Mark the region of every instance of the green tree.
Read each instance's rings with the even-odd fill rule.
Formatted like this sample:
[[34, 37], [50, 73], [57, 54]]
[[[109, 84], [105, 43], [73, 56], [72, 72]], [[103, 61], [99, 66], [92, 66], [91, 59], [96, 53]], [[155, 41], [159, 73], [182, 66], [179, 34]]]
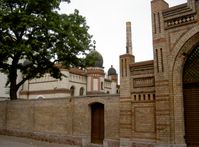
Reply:
[[[12, 100], [17, 99], [17, 92], [20, 86], [23, 85], [26, 80], [42, 77], [47, 71], [53, 78], [61, 78], [62, 75], [59, 69], [56, 65], [56, 63], [62, 63], [65, 67], [78, 66], [83, 66], [85, 62], [83, 57], [89, 49], [91, 36], [88, 33], [88, 27], [85, 18], [79, 14], [78, 10], [75, 10], [73, 14], [59, 14], [58, 12], [61, 1], [59, 0], [0, 0], [0, 71], [8, 75], [8, 83], [10, 87], [10, 99]], [[22, 78], [19, 82], [17, 79], [19, 71], [22, 74]], [[69, 0], [64, 0], [69, 3]]]

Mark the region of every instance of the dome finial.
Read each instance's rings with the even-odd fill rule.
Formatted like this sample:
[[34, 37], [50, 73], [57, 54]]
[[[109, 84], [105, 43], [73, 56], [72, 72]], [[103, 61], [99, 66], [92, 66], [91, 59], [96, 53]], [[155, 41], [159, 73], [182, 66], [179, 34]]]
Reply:
[[93, 42], [94, 46], [93, 47], [95, 51], [96, 48], [96, 41], [94, 39]]

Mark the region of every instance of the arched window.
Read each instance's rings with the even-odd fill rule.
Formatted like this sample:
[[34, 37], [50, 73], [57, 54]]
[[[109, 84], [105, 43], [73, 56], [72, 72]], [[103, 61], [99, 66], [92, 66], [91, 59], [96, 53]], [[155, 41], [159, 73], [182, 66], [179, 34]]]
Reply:
[[101, 82], [101, 90], [105, 89], [104, 88], [104, 84], [105, 83]]
[[139, 102], [141, 99], [141, 95], [139, 95]]
[[151, 96], [152, 95], [148, 94], [148, 100], [151, 100]]
[[81, 97], [84, 93], [84, 89], [85, 88], [81, 87], [79, 93], [79, 94]]
[[73, 96], [74, 96], [75, 92], [75, 87], [73, 85], [70, 89], [70, 95]]

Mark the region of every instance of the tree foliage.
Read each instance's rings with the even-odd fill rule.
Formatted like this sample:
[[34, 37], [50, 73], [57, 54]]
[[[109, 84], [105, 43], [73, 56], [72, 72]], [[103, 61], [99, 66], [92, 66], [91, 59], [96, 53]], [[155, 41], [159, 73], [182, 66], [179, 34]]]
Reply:
[[[61, 1], [59, 0], [0, 0], [0, 70], [8, 75], [8, 81], [10, 88], [10, 99], [17, 99], [17, 92], [20, 86], [23, 85], [26, 80], [42, 77], [47, 71], [53, 78], [60, 78], [62, 75], [59, 69], [56, 65], [56, 63], [63, 63], [66, 67], [75, 66], [83, 66], [84, 64], [82, 56], [89, 49], [91, 36], [88, 33], [88, 27], [85, 18], [79, 14], [78, 10], [75, 10], [73, 14], [59, 14], [58, 11]], [[17, 80], [19, 70], [22, 75], [21, 81]], [[69, 0], [64, 1], [69, 2]]]

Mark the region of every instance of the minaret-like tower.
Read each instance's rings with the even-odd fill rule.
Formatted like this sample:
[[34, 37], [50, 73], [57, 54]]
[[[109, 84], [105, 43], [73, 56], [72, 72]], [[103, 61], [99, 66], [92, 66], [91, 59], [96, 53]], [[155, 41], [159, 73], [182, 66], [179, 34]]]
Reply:
[[[132, 51], [132, 46], [131, 27], [131, 22], [126, 22], [126, 53], [120, 56], [120, 138], [121, 138], [125, 138], [124, 142], [126, 142], [126, 139], [130, 139], [132, 136], [132, 130], [130, 129], [125, 129], [127, 128], [131, 128], [132, 124], [132, 112], [131, 107], [132, 109], [131, 96], [130, 71], [130, 65], [134, 63], [134, 57]], [[122, 139], [121, 139], [121, 145], [123, 141]], [[126, 113], [127, 112], [129, 113]]]
[[126, 53], [128, 54], [132, 54], [132, 37], [131, 32], [132, 34], [131, 29], [131, 22], [126, 22]]
[[132, 44], [131, 27], [131, 22], [126, 22], [126, 53], [120, 56], [120, 83], [121, 87], [120, 92], [121, 96], [126, 96], [124, 97], [130, 96], [130, 70], [129, 65], [133, 63], [134, 63], [134, 57], [132, 51]]

